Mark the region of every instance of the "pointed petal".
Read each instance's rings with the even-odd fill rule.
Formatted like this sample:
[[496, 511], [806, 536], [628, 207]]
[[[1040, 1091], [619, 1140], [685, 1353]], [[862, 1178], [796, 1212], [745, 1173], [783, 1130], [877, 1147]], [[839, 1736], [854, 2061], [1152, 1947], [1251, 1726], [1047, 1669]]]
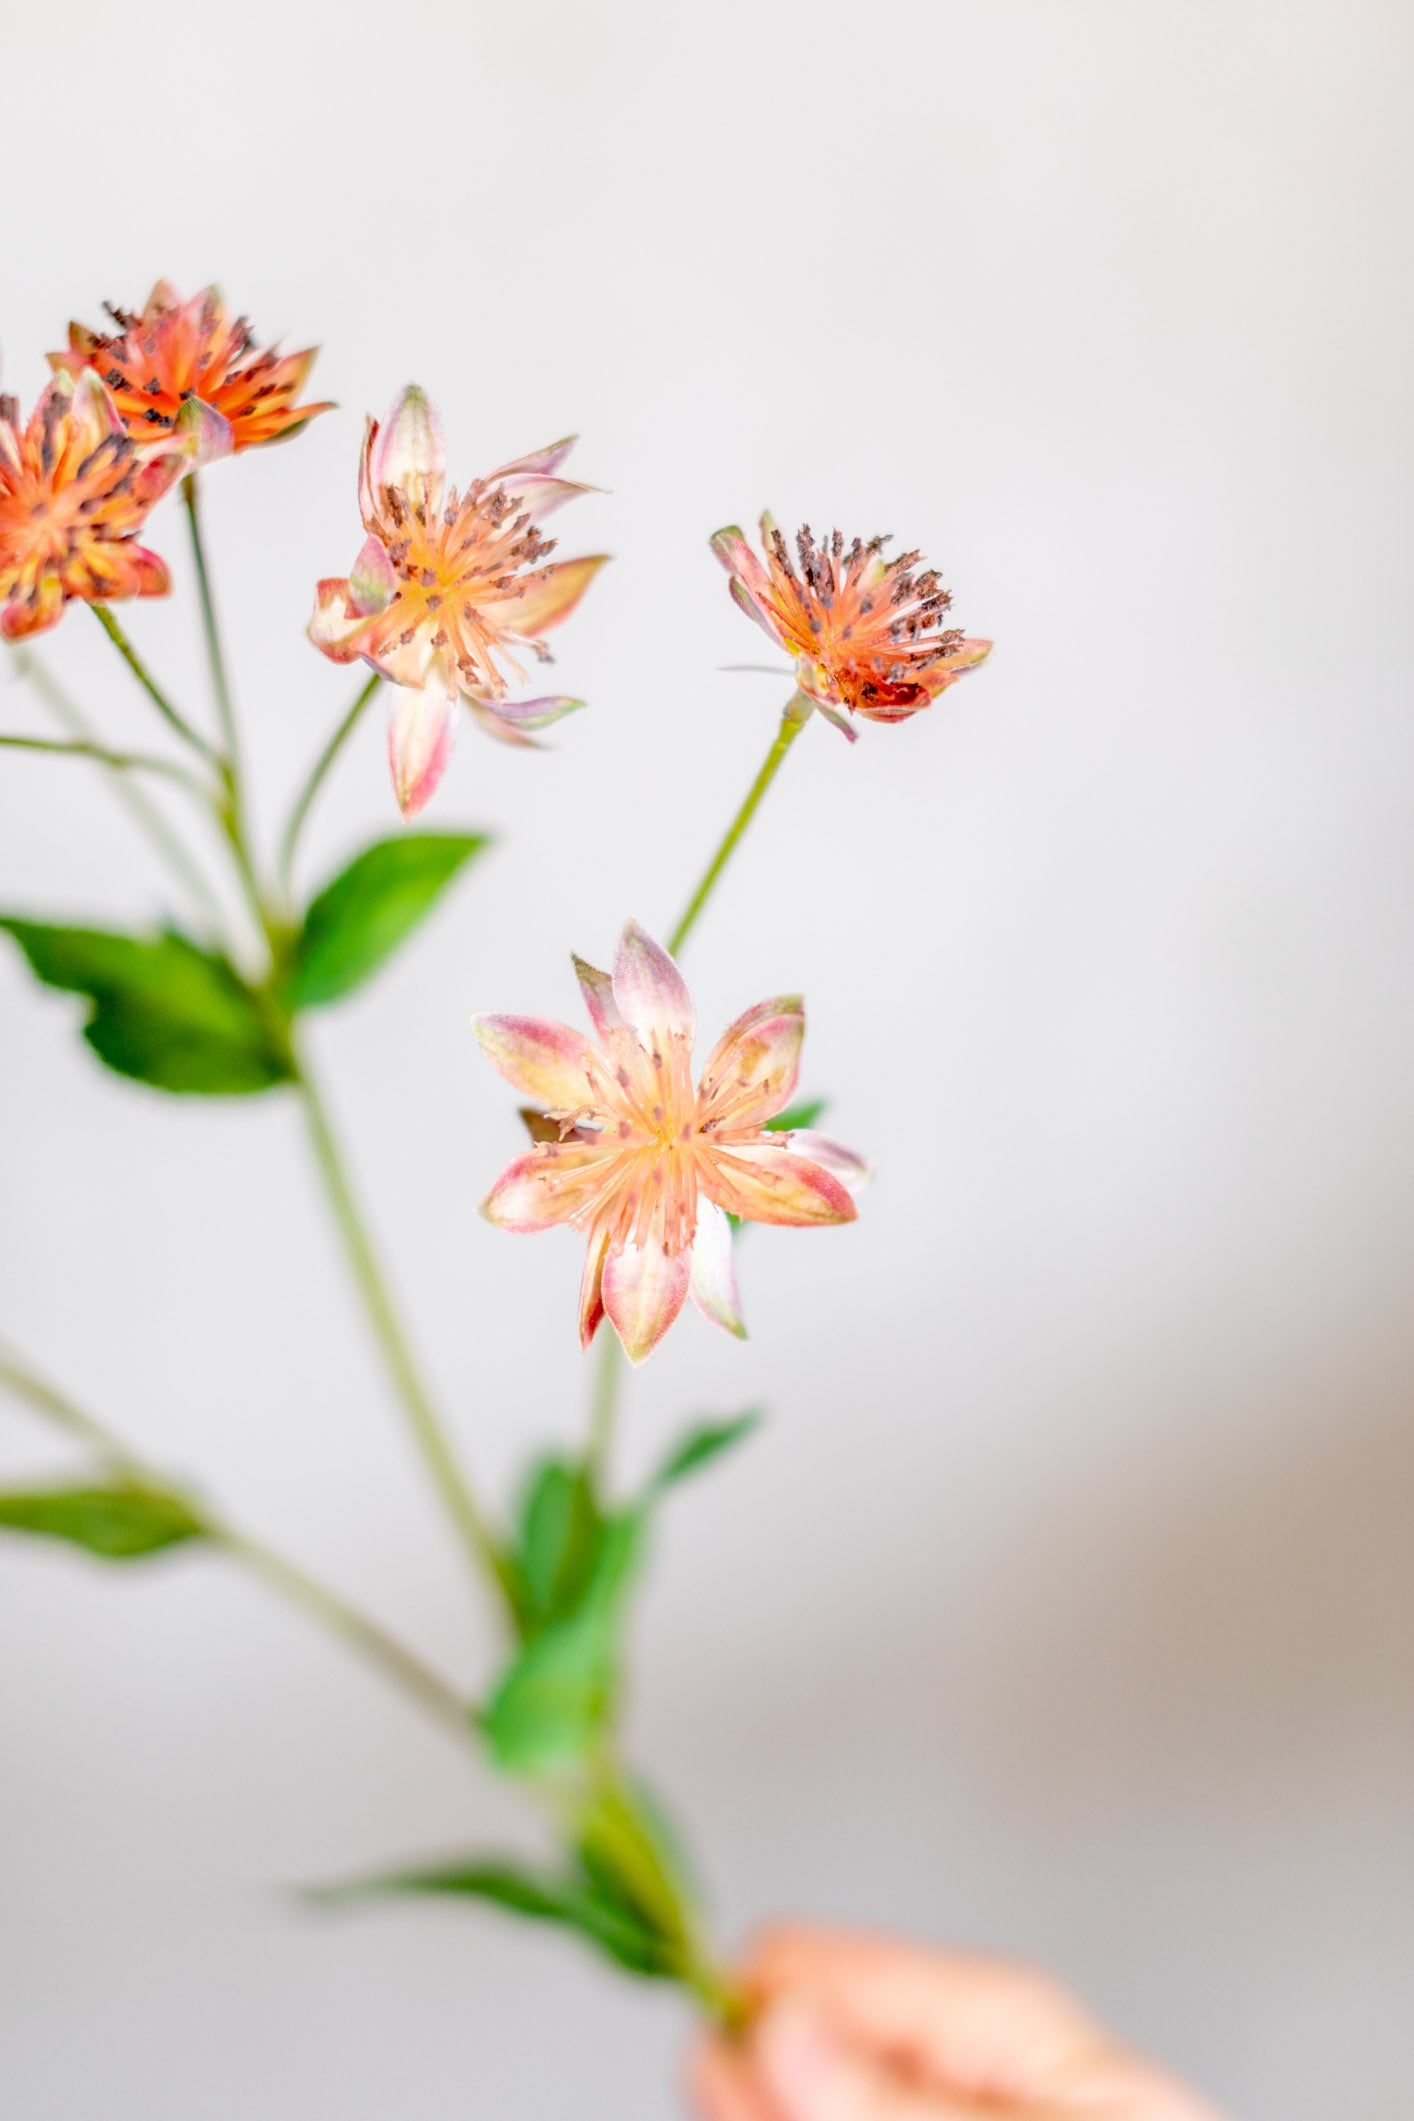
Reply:
[[501, 1075], [519, 1091], [552, 1111], [573, 1112], [591, 1101], [592, 1079], [589, 1062], [589, 1043], [584, 1034], [556, 1021], [506, 1015], [477, 1015], [471, 1021], [480, 1047]]
[[577, 955], [572, 955], [572, 961], [591, 1020], [601, 1039], [607, 1039], [616, 1031], [623, 1028], [623, 1021], [614, 997], [611, 975], [589, 964]]
[[587, 1249], [581, 1285], [579, 1323], [581, 1348], [586, 1351], [592, 1342], [605, 1315], [602, 1290], [604, 1268], [610, 1233], [606, 1224], [591, 1231]]
[[869, 1183], [874, 1175], [874, 1168], [866, 1159], [829, 1136], [809, 1128], [796, 1128], [781, 1136], [793, 1152], [804, 1157], [837, 1178], [852, 1196]]
[[792, 645], [766, 602], [753, 595], [740, 576], [733, 574], [729, 586], [733, 599], [746, 614], [755, 621], [776, 645], [793, 652]]
[[572, 612], [600, 567], [606, 563], [608, 555], [596, 555], [551, 565], [540, 574], [529, 578], [521, 595], [481, 602], [479, 612], [484, 622], [494, 630], [525, 639], [534, 638], [562, 622]]
[[708, 1199], [699, 1199], [697, 1227], [692, 1249], [690, 1295], [703, 1316], [740, 1340], [747, 1336], [742, 1320], [736, 1280], [733, 1232], [724, 1212]]
[[379, 538], [370, 535], [358, 554], [348, 579], [350, 609], [360, 615], [375, 615], [385, 610], [393, 599], [397, 586], [397, 575], [385, 546]]
[[510, 498], [517, 500], [533, 521], [539, 521], [574, 499], [602, 490], [591, 485], [535, 474], [511, 474], [496, 481]]
[[577, 1220], [592, 1209], [617, 1161], [617, 1147], [569, 1142], [540, 1144], [505, 1168], [481, 1206], [481, 1213], [494, 1224], [519, 1234], [532, 1233]]
[[674, 960], [632, 919], [625, 927], [616, 954], [612, 980], [614, 998], [624, 1022], [643, 1037], [646, 1043], [666, 1042], [675, 1035], [683, 1039], [690, 1050], [695, 1034], [696, 1022], [693, 1002]]
[[849, 720], [847, 715], [831, 704], [814, 698], [812, 703], [816, 710], [851, 743], [858, 741], [858, 731]]
[[45, 574], [29, 596], [15, 596], [0, 609], [0, 638], [13, 642], [36, 635], [53, 627], [62, 615], [65, 603], [62, 587], [56, 574]]
[[578, 440], [578, 435], [570, 435], [547, 447], [506, 463], [490, 474], [486, 482], [490, 487], [499, 484], [509, 485], [523, 475], [548, 475], [556, 472]]
[[647, 1358], [679, 1315], [688, 1294], [691, 1276], [690, 1250], [669, 1251], [662, 1233], [662, 1215], [655, 1215], [643, 1245], [631, 1243], [609, 1247], [603, 1271], [602, 1298], [605, 1310], [631, 1362], [636, 1366]]
[[198, 397], [192, 396], [187, 399], [177, 417], [177, 435], [187, 443], [188, 467], [194, 469], [233, 454], [234, 437], [231, 423], [217, 409]]
[[424, 808], [444, 774], [454, 746], [458, 715], [456, 696], [448, 697], [445, 677], [438, 671], [421, 687], [396, 686], [391, 695], [388, 731], [388, 752], [394, 790], [404, 821], [409, 821]]
[[769, 593], [770, 579], [766, 568], [737, 525], [729, 525], [715, 533], [709, 541], [713, 551], [730, 575], [740, 579], [745, 590], [755, 599], [764, 598]]
[[523, 733], [503, 717], [489, 703], [467, 695], [463, 695], [466, 707], [479, 728], [489, 737], [509, 747], [527, 749], [544, 749], [533, 736]]
[[994, 645], [992, 641], [979, 638], [969, 638], [963, 640], [947, 658], [944, 667], [946, 674], [946, 683], [951, 683], [985, 661], [990, 654]]
[[800, 996], [782, 996], [757, 1005], [737, 1019], [722, 1036], [710, 1056], [700, 1082], [698, 1100], [698, 1125], [737, 1129], [757, 1127], [787, 1106], [798, 1081], [800, 1049], [806, 1025]]
[[89, 451], [99, 446], [109, 435], [123, 432], [123, 423], [109, 392], [96, 372], [86, 368], [76, 381], [69, 380], [68, 389], [72, 397], [70, 415], [77, 435], [81, 435], [85, 449]]
[[334, 662], [347, 663], [358, 659], [359, 651], [353, 642], [363, 629], [364, 620], [350, 609], [349, 581], [339, 578], [328, 578], [317, 583], [315, 609], [307, 628], [307, 638]]
[[413, 505], [434, 510], [440, 502], [445, 466], [445, 450], [442, 423], [436, 407], [421, 388], [410, 383], [393, 406], [372, 447], [368, 473], [375, 497], [387, 486], [401, 489]]
[[480, 703], [498, 719], [519, 730], [540, 731], [587, 705], [582, 699], [565, 696], [543, 696], [520, 701], [504, 700]]
[[700, 1183], [707, 1196], [727, 1211], [749, 1221], [797, 1227], [853, 1221], [858, 1213], [846, 1188], [833, 1174], [785, 1146], [783, 1137], [779, 1146], [771, 1142], [733, 1144], [700, 1157]]

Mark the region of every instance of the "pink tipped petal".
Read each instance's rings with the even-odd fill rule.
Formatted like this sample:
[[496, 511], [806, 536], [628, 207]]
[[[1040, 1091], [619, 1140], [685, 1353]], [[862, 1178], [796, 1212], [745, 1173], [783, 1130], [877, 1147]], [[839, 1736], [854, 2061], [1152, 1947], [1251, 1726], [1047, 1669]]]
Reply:
[[785, 1147], [784, 1136], [780, 1146], [767, 1142], [725, 1146], [703, 1162], [699, 1180], [708, 1197], [730, 1213], [755, 1222], [795, 1227], [853, 1221], [857, 1213], [850, 1195], [839, 1179], [817, 1164]]
[[819, 713], [851, 743], [856, 743], [859, 733], [846, 714], [832, 705], [814, 698], [811, 703]]
[[710, 1056], [702, 1076], [698, 1104], [698, 1125], [732, 1129], [755, 1127], [785, 1108], [798, 1082], [800, 1050], [806, 1026], [800, 996], [785, 996], [755, 1006], [727, 1029]]
[[603, 1272], [602, 1297], [605, 1310], [631, 1362], [637, 1367], [653, 1351], [679, 1315], [687, 1297], [691, 1277], [690, 1252], [667, 1250], [661, 1233], [659, 1219], [655, 1218], [644, 1245], [629, 1243], [608, 1249]]
[[[123, 432], [123, 423], [110, 394], [98, 374], [93, 369], [85, 369], [77, 381], [65, 375], [65, 389], [56, 394], [72, 396], [71, 414], [77, 430], [82, 433], [89, 449], [96, 447], [110, 434]], [[54, 392], [59, 380], [57, 375], [44, 394], [46, 398]]]
[[836, 1177], [852, 1196], [869, 1183], [874, 1175], [874, 1168], [866, 1159], [829, 1136], [808, 1128], [792, 1129], [782, 1140], [788, 1140], [791, 1150]]
[[591, 1231], [587, 1249], [581, 1285], [579, 1321], [580, 1342], [583, 1350], [588, 1350], [605, 1316], [602, 1288], [604, 1267], [609, 1243], [609, 1228], [605, 1226]]
[[589, 964], [575, 954], [572, 961], [591, 1020], [599, 1037], [606, 1040], [624, 1026], [615, 998], [610, 975]]
[[588, 1044], [585, 1035], [560, 1022], [508, 1015], [479, 1015], [472, 1018], [473, 1030], [482, 1050], [503, 1077], [518, 1091], [551, 1111], [571, 1113], [590, 1103], [593, 1081], [588, 1064]]
[[606, 563], [608, 555], [595, 555], [549, 566], [538, 576], [528, 577], [523, 592], [515, 597], [485, 601], [480, 607], [486, 624], [521, 639], [532, 639], [564, 621], [574, 609], [600, 567]]
[[194, 469], [231, 455], [235, 446], [232, 425], [218, 410], [193, 395], [187, 399], [177, 417], [177, 432], [187, 445], [189, 468]]
[[696, 1029], [695, 1010], [683, 978], [672, 958], [633, 920], [625, 926], [616, 954], [612, 980], [614, 997], [623, 1021], [651, 1045], [680, 1036], [690, 1050]]
[[738, 526], [730, 525], [714, 534], [710, 541], [711, 548], [730, 575], [740, 579], [744, 587], [756, 601], [769, 597], [770, 578], [766, 569]]
[[481, 1213], [493, 1224], [519, 1234], [531, 1234], [563, 1224], [578, 1222], [591, 1212], [613, 1168], [616, 1152], [597, 1143], [542, 1143], [506, 1167], [481, 1206]]
[[369, 467], [369, 481], [376, 494], [387, 488], [401, 489], [410, 503], [433, 512], [440, 502], [445, 466], [445, 450], [442, 425], [436, 406], [418, 386], [410, 384], [396, 401], [374, 442]]
[[455, 697], [448, 699], [445, 677], [439, 671], [422, 687], [397, 686], [392, 694], [388, 733], [388, 752], [394, 790], [404, 821], [412, 820], [425, 806], [445, 773], [455, 742], [458, 713]]
[[379, 538], [369, 535], [358, 555], [348, 579], [349, 602], [352, 610], [360, 616], [382, 613], [392, 601], [398, 587], [398, 577], [385, 546]]
[[466, 707], [479, 728], [492, 739], [513, 748], [532, 749], [539, 750], [545, 748], [537, 743], [534, 737], [524, 733], [503, 717], [501, 713], [487, 702], [464, 695]]
[[317, 583], [315, 610], [307, 628], [307, 638], [334, 662], [347, 663], [357, 660], [360, 652], [354, 641], [361, 632], [365, 621], [350, 609], [348, 580], [329, 578]]
[[578, 435], [570, 435], [549, 446], [503, 465], [490, 475], [486, 483], [491, 486], [502, 485], [509, 487], [518, 482], [522, 476], [549, 475], [555, 473], [578, 441]]
[[533, 521], [539, 521], [574, 499], [602, 490], [589, 485], [536, 474], [521, 474], [497, 481], [508, 496], [518, 501]]
[[497, 718], [517, 729], [528, 731], [538, 731], [550, 726], [586, 705], [582, 699], [565, 696], [544, 696], [520, 701], [502, 700], [493, 703], [484, 703]]
[[734, 1237], [725, 1213], [706, 1198], [699, 1200], [697, 1226], [692, 1248], [690, 1287], [691, 1298], [702, 1315], [733, 1336], [744, 1340], [747, 1332], [741, 1318], [735, 1270]]
[[739, 575], [733, 575], [729, 583], [730, 593], [740, 608], [761, 627], [775, 645], [790, 650], [790, 643], [765, 601], [754, 597]]

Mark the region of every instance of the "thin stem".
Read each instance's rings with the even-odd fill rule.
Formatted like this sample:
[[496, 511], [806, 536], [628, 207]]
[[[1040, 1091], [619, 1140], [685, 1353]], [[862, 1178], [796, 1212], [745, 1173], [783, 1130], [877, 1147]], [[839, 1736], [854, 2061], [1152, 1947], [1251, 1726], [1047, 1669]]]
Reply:
[[203, 802], [210, 802], [210, 790], [206, 785], [180, 765], [154, 755], [117, 752], [95, 743], [81, 740], [50, 740], [0, 732], [0, 747], [58, 756], [73, 756], [97, 761], [118, 772], [145, 771], [164, 776], [194, 792]]
[[624, 1369], [621, 1346], [611, 1326], [605, 1321], [601, 1331], [591, 1406], [589, 1432], [584, 1461], [591, 1485], [597, 1491], [601, 1488], [608, 1469]]
[[224, 763], [219, 752], [188, 723], [154, 680], [108, 606], [98, 602], [90, 607], [145, 692], [174, 731], [219, 771]]
[[[172, 873], [201, 909], [209, 926], [219, 935], [223, 924], [223, 912], [215, 895], [183, 843], [145, 791], [120, 769], [113, 769], [113, 791]], [[27, 649], [16, 654], [20, 673], [32, 686], [41, 701], [63, 728], [98, 750], [92, 725], [34, 652]]]
[[428, 1472], [468, 1550], [502, 1595], [508, 1592], [506, 1564], [497, 1541], [472, 1492], [424, 1384], [395, 1309], [354, 1194], [323, 1100], [305, 1064], [300, 1063], [297, 1086], [316, 1163], [374, 1332]]
[[763, 765], [667, 943], [669, 952], [675, 956], [684, 944], [792, 744], [812, 711], [811, 704], [797, 691], [788, 703], [783, 713], [779, 730]]
[[281, 846], [278, 869], [286, 898], [290, 895], [295, 856], [300, 836], [312, 804], [338, 754], [358, 723], [381, 682], [380, 675], [375, 672], [367, 680], [317, 759], [291, 814]]
[[[194, 1510], [209, 1541], [253, 1572], [351, 1646], [439, 1718], [467, 1734], [471, 1706], [422, 1659], [338, 1593], [259, 1538], [238, 1528], [218, 1513], [197, 1505]], [[0, 1349], [0, 1384], [37, 1410], [125, 1477], [168, 1490], [172, 1485], [109, 1427], [93, 1417], [18, 1360]]]
[[182, 481], [182, 495], [188, 517], [207, 649], [217, 707], [228, 758], [234, 770], [239, 768], [239, 740], [204, 548], [200, 517], [197, 473], [192, 471]]

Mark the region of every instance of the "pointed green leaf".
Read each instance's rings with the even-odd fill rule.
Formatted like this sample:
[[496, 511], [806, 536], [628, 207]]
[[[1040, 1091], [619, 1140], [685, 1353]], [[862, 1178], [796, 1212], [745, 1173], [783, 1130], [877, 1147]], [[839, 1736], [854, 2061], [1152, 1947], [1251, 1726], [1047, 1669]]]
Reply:
[[295, 941], [286, 992], [290, 1007], [296, 1010], [326, 1006], [353, 992], [385, 962], [421, 922], [459, 871], [490, 844], [488, 836], [429, 833], [410, 833], [380, 841], [365, 849], [312, 900]]
[[181, 1498], [163, 1491], [125, 1485], [25, 1491], [0, 1496], [0, 1527], [64, 1541], [106, 1560], [138, 1559], [204, 1535], [204, 1525]]
[[827, 1101], [823, 1097], [799, 1102], [764, 1122], [764, 1127], [771, 1131], [787, 1131], [815, 1127], [827, 1108]]
[[757, 1410], [749, 1410], [731, 1419], [705, 1422], [691, 1429], [670, 1451], [649, 1483], [649, 1493], [659, 1492], [690, 1476], [749, 1436], [760, 1425], [761, 1415]]
[[249, 988], [226, 959], [204, 950], [176, 931], [145, 937], [4, 918], [0, 924], [19, 944], [37, 978], [51, 987], [87, 996], [93, 1005], [83, 1035], [102, 1061], [116, 1072], [174, 1094], [243, 1095], [262, 1091], [291, 1079], [291, 1061], [280, 1015], [268, 998]]
[[518, 1517], [520, 1571], [525, 1595], [522, 1623], [527, 1635], [578, 1606], [589, 1585], [599, 1553], [605, 1524], [583, 1465], [551, 1454], [534, 1465], [521, 1501]]

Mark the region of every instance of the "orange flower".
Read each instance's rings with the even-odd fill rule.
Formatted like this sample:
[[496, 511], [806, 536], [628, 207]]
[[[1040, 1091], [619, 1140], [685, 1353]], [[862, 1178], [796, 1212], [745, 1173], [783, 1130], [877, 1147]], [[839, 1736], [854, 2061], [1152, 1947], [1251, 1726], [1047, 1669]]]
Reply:
[[109, 306], [118, 331], [108, 336], [71, 323], [69, 350], [49, 355], [51, 366], [76, 374], [91, 367], [109, 388], [128, 432], [135, 439], [150, 440], [155, 433], [184, 432], [197, 463], [290, 436], [331, 403], [295, 404], [318, 349], [282, 356], [275, 348], [258, 352], [246, 319], [231, 318], [215, 286], [184, 301], [168, 281], [157, 282], [140, 316]]
[[170, 586], [165, 562], [132, 540], [149, 510], [177, 478], [187, 459], [170, 441], [139, 448], [126, 433], [111, 398], [96, 375], [56, 374], [38, 400], [27, 425], [21, 425], [17, 400], [0, 395], [0, 635], [12, 641], [46, 630], [57, 622], [68, 599], [101, 604], [128, 597], [165, 594]]
[[838, 530], [816, 544], [807, 525], [796, 536], [797, 569], [781, 532], [769, 514], [762, 515], [761, 532], [766, 558], [764, 566], [735, 525], [717, 532], [710, 543], [731, 576], [731, 592], [738, 605], [796, 660], [797, 687], [852, 741], [856, 733], [841, 710], [880, 722], [898, 722], [928, 706], [946, 688], [985, 659], [992, 644], [941, 624], [953, 600], [932, 569], [914, 572], [921, 555], [915, 550], [889, 562], [883, 555], [885, 536], [846, 545]]
[[308, 637], [332, 661], [364, 660], [395, 687], [389, 728], [389, 757], [395, 793], [405, 819], [422, 810], [446, 770], [459, 721], [459, 697], [486, 733], [512, 744], [528, 744], [536, 732], [584, 703], [562, 695], [512, 701], [499, 662], [523, 679], [516, 649], [550, 660], [542, 635], [568, 616], [603, 563], [602, 554], [544, 565], [555, 545], [538, 528], [545, 514], [594, 489], [556, 476], [575, 437], [504, 465], [459, 492], [446, 486], [443, 429], [436, 407], [420, 388], [408, 385], [383, 423], [368, 421], [359, 482], [360, 509], [367, 536], [349, 577], [320, 580]]

